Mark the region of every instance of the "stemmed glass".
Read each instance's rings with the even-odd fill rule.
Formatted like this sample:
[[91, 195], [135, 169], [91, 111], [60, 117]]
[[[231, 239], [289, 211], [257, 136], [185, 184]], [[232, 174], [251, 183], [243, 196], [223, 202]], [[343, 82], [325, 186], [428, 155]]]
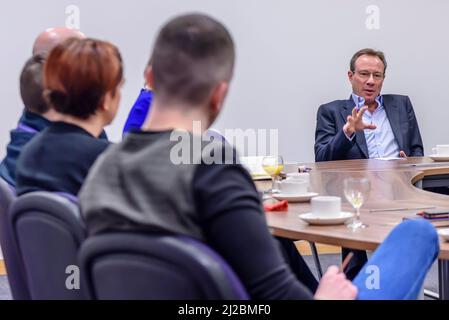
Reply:
[[345, 196], [347, 200], [352, 206], [356, 211], [356, 216], [353, 220], [348, 226], [350, 228], [354, 230], [362, 229], [367, 227], [360, 219], [360, 210], [364, 203], [368, 197], [371, 188], [370, 181], [365, 178], [350, 178], [345, 180], [344, 181], [344, 190]]
[[262, 166], [264, 170], [267, 174], [271, 176], [272, 180], [272, 186], [271, 190], [268, 190], [267, 193], [275, 194], [280, 192], [276, 188], [276, 180], [277, 176], [281, 173], [284, 168], [284, 162], [282, 157], [280, 156], [268, 156], [263, 158], [262, 162]]

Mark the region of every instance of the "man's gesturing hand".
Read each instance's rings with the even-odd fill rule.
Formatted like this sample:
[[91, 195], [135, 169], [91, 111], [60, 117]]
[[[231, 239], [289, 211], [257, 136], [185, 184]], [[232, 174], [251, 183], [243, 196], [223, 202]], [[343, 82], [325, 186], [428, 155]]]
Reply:
[[363, 122], [363, 115], [369, 107], [365, 106], [364, 107], [360, 109], [360, 111], [359, 112], [357, 107], [353, 108], [352, 115], [347, 117], [347, 122], [343, 128], [343, 129], [345, 133], [348, 137], [351, 137], [355, 132], [360, 131], [367, 129], [371, 129], [373, 130], [377, 128], [375, 125], [371, 124], [367, 124]]

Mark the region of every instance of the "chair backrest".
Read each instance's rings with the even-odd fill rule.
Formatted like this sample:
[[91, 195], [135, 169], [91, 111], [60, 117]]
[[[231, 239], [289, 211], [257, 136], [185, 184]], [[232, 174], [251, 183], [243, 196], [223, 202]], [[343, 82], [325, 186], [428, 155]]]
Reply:
[[86, 286], [91, 299], [110, 300], [195, 300], [200, 299], [223, 300], [247, 300], [248, 296], [242, 284], [226, 262], [216, 253], [205, 245], [189, 238], [164, 235], [155, 235], [123, 233], [112, 233], [95, 236], [88, 239], [82, 246], [79, 259]]
[[75, 278], [73, 282], [73, 287], [66, 284], [74, 266], [78, 265], [77, 257], [79, 248], [86, 237], [86, 230], [77, 205], [68, 199], [55, 194], [44, 192], [37, 192], [24, 195], [16, 199], [10, 208], [9, 216], [14, 236], [17, 241], [18, 247], [23, 260], [32, 299], [39, 300], [53, 299], [58, 300], [74, 300], [87, 298], [82, 288], [77, 288]]
[[8, 279], [13, 299], [18, 300], [30, 300], [30, 294], [26, 280], [26, 276], [24, 266], [17, 245], [16, 241], [12, 233], [12, 227], [8, 215], [8, 211], [11, 204], [15, 198], [15, 192], [9, 184], [0, 178], [0, 242], [8, 275]]

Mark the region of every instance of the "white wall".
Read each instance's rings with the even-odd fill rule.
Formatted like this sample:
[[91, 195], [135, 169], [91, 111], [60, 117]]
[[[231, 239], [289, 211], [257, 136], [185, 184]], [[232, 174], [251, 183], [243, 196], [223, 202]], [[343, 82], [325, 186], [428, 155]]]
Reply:
[[[125, 61], [127, 83], [124, 88], [122, 104], [118, 117], [108, 131], [113, 140], [118, 141], [125, 118], [143, 82], [142, 73], [158, 28], [172, 16], [183, 12], [198, 11], [209, 13], [220, 20], [231, 30], [237, 46], [238, 59], [234, 82], [225, 109], [216, 126], [220, 128], [278, 128], [280, 132], [280, 151], [289, 160], [312, 161], [316, 111], [319, 105], [332, 100], [349, 98], [350, 90], [346, 75], [350, 58], [354, 52], [363, 47], [373, 47], [385, 51], [390, 66], [383, 92], [411, 95], [419, 121], [427, 152], [436, 144], [449, 143], [448, 126], [449, 112], [447, 97], [449, 90], [449, 1], [439, 0], [369, 0], [226, 0], [129, 0], [125, 1], [109, 0], [17, 0], [3, 2], [0, 6], [1, 71], [0, 86], [1, 105], [0, 118], [0, 156], [4, 155], [4, 148], [9, 139], [8, 132], [15, 125], [22, 108], [18, 90], [18, 78], [21, 67], [30, 54], [33, 40], [40, 31], [50, 26], [64, 26], [66, 19], [66, 7], [72, 4], [80, 7], [81, 29], [89, 36], [110, 40], [120, 47]], [[366, 10], [369, 5], [377, 5], [380, 10], [380, 30], [367, 30], [366, 23], [368, 16]]]

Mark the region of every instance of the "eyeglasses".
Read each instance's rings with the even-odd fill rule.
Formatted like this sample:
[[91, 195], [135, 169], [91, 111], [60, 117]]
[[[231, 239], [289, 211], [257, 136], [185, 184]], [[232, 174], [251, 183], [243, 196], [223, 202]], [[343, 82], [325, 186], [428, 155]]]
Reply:
[[379, 72], [375, 72], [373, 73], [366, 71], [356, 71], [357, 75], [363, 79], [369, 79], [371, 76], [372, 75], [374, 80], [379, 81], [384, 79], [384, 74]]

